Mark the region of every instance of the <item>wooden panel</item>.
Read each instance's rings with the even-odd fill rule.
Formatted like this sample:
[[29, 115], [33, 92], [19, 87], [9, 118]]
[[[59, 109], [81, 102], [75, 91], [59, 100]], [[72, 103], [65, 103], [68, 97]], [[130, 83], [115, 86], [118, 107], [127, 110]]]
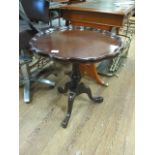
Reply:
[[77, 11], [71, 10], [61, 10], [61, 11], [63, 18], [67, 19], [71, 21], [78, 22], [78, 23], [81, 22], [85, 23], [83, 22], [99, 25], [106, 25], [115, 26], [120, 27], [118, 26], [123, 26], [124, 19], [122, 15], [108, 14], [106, 14], [94, 12]]

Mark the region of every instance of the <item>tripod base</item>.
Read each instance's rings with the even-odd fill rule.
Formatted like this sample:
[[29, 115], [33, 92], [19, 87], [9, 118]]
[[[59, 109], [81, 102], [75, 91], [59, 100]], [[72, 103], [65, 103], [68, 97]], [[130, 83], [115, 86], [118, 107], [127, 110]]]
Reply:
[[68, 105], [67, 112], [66, 116], [62, 122], [62, 124], [61, 124], [63, 128], [66, 128], [67, 126], [71, 115], [73, 104], [75, 97], [83, 93], [86, 93], [91, 100], [95, 103], [99, 103], [103, 102], [103, 97], [93, 97], [91, 91], [91, 89], [89, 87], [85, 86], [86, 85], [82, 82], [80, 82], [81, 78], [81, 76], [79, 68], [79, 64], [77, 63], [73, 63], [71, 79], [71, 81], [66, 83], [64, 87], [58, 87], [58, 91], [61, 93], [67, 93], [68, 91]]

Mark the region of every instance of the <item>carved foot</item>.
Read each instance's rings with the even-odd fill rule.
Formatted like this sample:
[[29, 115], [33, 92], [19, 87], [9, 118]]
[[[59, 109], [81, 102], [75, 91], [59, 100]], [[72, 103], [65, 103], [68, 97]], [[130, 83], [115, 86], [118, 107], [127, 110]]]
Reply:
[[67, 82], [64, 87], [65, 88], [61, 87], [58, 87], [59, 94], [60, 93], [67, 93], [67, 92], [69, 89], [70, 82]]
[[70, 115], [66, 115], [66, 116], [62, 122], [61, 125], [63, 128], [66, 128], [68, 124], [70, 117]]
[[80, 83], [79, 85], [77, 94], [79, 95], [83, 93], [86, 93], [90, 99], [96, 103], [100, 103], [103, 102], [103, 97], [93, 97], [91, 91], [91, 89], [90, 88], [85, 86], [84, 83]]

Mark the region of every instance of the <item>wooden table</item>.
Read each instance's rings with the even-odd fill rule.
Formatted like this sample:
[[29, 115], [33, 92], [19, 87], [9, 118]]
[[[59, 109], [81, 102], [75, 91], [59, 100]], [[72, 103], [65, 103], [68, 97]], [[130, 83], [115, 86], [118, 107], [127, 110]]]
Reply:
[[61, 9], [62, 17], [70, 21], [72, 25], [80, 25], [93, 27], [98, 28], [105, 28], [105, 24], [106, 26], [117, 27], [122, 27], [127, 20], [128, 16], [132, 14], [134, 11], [135, 6], [134, 5], [134, 1], [128, 0], [119, 0], [119, 2], [116, 2], [116, 0], [103, 0], [99, 1], [96, 1], [86, 2], [75, 4], [68, 5], [60, 8]]
[[[119, 28], [123, 26], [127, 21], [130, 15], [134, 13], [135, 6], [134, 5], [134, 1], [130, 0], [119, 0], [119, 2], [115, 0], [100, 0], [102, 1], [97, 0], [99, 1], [82, 2], [84, 3], [73, 4], [62, 7], [60, 7], [61, 13], [61, 15], [64, 19], [69, 20], [72, 25], [79, 26], [85, 26], [102, 29], [110, 31], [115, 27], [115, 28]], [[81, 63], [81, 70], [83, 70], [90, 76], [96, 79], [97, 82], [101, 84], [106, 84], [102, 81], [97, 73], [95, 64], [82, 65]]]
[[62, 127], [66, 128], [71, 115], [72, 109], [73, 104], [75, 97], [83, 93], [86, 93], [91, 100], [95, 103], [100, 103], [104, 100], [103, 99], [102, 97], [93, 97], [90, 88], [85, 86], [85, 85], [81, 80], [81, 74], [80, 69], [79, 67], [81, 63], [93, 63], [98, 62], [102, 60], [112, 58], [118, 55], [119, 54], [122, 43], [119, 37], [114, 35], [110, 33], [106, 33], [102, 34], [98, 32], [89, 31], [75, 30], [69, 28], [67, 29], [60, 29], [57, 31], [50, 30], [44, 33], [37, 34], [31, 41], [30, 43], [31, 47], [31, 50], [44, 55], [52, 58], [58, 61], [65, 62], [69, 62], [72, 64], [72, 68], [71, 81], [66, 83], [64, 88], [61, 87], [58, 89], [60, 93], [67, 93], [68, 91], [68, 107], [66, 116], [62, 123]]

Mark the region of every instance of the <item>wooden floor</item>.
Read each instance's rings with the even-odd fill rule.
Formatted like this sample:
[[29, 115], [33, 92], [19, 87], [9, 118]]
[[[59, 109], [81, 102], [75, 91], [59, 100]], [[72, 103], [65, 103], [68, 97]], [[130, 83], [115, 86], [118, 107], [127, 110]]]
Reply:
[[20, 155], [134, 155], [134, 119], [135, 79], [135, 72], [134, 41], [133, 39], [130, 49], [128, 57], [125, 62], [125, 66], [120, 68], [119, 72], [119, 77], [105, 78], [104, 79], [109, 82], [109, 87], [104, 87], [87, 78], [83, 80], [91, 88], [94, 95], [99, 95], [104, 96], [105, 101], [101, 104], [94, 104], [89, 100], [85, 94], [78, 96], [75, 101], [71, 118], [68, 127], [64, 130], [60, 125], [66, 113], [67, 96], [57, 93], [57, 86], [65, 83], [69, 78], [62, 73], [59, 74], [58, 77], [50, 76], [51, 79], [55, 80], [57, 85], [54, 89], [50, 89], [42, 85], [34, 85], [31, 92], [32, 96], [32, 100], [30, 104], [23, 104], [23, 89], [20, 88], [20, 125]]

